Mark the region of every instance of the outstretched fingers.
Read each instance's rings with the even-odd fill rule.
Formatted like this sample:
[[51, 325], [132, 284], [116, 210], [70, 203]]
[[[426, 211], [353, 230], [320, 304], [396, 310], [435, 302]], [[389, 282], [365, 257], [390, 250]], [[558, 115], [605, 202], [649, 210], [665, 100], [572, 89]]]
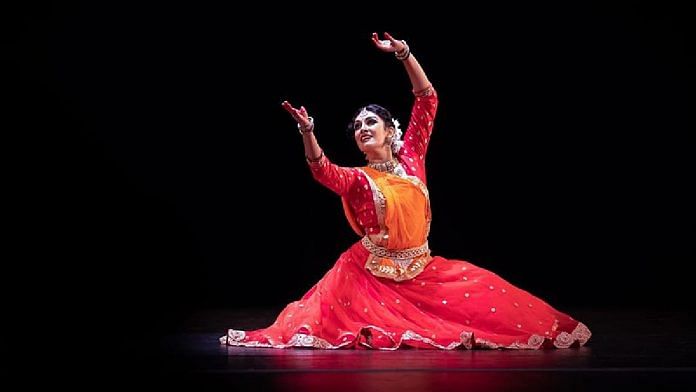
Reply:
[[381, 44], [380, 40], [379, 39], [378, 34], [375, 32], [373, 32], [371, 37], [374, 44], [378, 46], [378, 48]]
[[287, 101], [282, 101], [282, 106], [287, 112], [291, 114], [296, 121], [300, 122], [302, 116], [301, 115], [301, 111], [295, 108]]
[[373, 33], [372, 36], [372, 40], [376, 47], [381, 50], [387, 52], [389, 52], [391, 47], [391, 42], [388, 40], [380, 40], [379, 37], [377, 33]]
[[291, 114], [294, 119], [301, 127], [306, 128], [312, 126], [312, 122], [305, 107], [301, 105], [299, 109], [294, 107], [287, 101], [283, 101], [281, 105], [287, 112]]
[[293, 113], [298, 109], [293, 108], [291, 104], [287, 101], [283, 101], [281, 105], [282, 105], [283, 108], [291, 114], [295, 114]]
[[390, 34], [388, 32], [384, 32], [385, 40], [380, 40], [378, 35], [376, 32], [372, 34], [372, 40], [376, 47], [381, 50], [385, 52], [396, 52], [399, 48], [403, 46], [402, 42], [396, 39]]

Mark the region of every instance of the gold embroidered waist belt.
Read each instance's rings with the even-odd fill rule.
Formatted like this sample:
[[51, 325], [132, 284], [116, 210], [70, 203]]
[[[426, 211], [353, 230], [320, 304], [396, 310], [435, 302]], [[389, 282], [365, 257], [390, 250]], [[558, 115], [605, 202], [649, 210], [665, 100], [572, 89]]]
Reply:
[[413, 278], [422, 272], [424, 268], [431, 260], [429, 247], [427, 241], [422, 245], [418, 247], [399, 250], [392, 250], [376, 245], [366, 235], [360, 242], [370, 253], [365, 266], [372, 274], [379, 277], [388, 278], [398, 282]]
[[368, 236], [364, 236], [361, 241], [362, 245], [371, 253], [376, 256], [394, 259], [411, 259], [422, 255], [429, 252], [429, 247], [427, 241], [422, 245], [417, 247], [399, 250], [391, 250], [377, 245], [372, 242]]

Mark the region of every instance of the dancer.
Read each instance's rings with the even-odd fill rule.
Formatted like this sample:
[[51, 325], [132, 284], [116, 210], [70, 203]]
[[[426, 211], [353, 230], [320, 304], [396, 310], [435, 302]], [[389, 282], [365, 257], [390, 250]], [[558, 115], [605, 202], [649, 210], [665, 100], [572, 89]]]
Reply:
[[341, 167], [331, 162], [319, 145], [315, 136], [315, 124], [304, 107], [296, 108], [286, 101], [281, 105], [294, 117], [303, 141], [307, 162], [314, 178], [342, 198], [345, 214], [351, 226], [361, 239], [340, 255], [336, 263], [302, 298], [287, 305], [270, 327], [252, 331], [230, 330], [220, 340], [222, 344], [237, 346], [285, 348], [294, 347], [311, 347], [325, 349], [352, 348], [395, 349], [406, 346], [431, 349], [480, 348], [536, 349], [546, 347], [566, 348], [585, 344], [592, 334], [584, 324], [557, 310], [539, 298], [513, 285], [492, 272], [463, 260], [448, 259], [431, 254], [428, 244], [431, 214], [426, 178], [425, 160], [438, 105], [437, 93], [405, 41], [396, 39], [386, 32], [382, 41], [375, 32], [371, 38], [377, 49], [394, 55], [403, 65], [409, 77], [415, 99], [403, 139], [399, 122], [383, 107], [372, 104], [358, 110], [352, 122], [355, 143], [368, 160], [364, 167]]

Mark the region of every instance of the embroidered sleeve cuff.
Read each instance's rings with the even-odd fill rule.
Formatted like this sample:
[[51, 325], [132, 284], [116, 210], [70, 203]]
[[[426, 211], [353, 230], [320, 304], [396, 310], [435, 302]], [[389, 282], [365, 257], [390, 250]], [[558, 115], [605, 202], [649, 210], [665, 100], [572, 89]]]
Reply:
[[323, 151], [322, 150], [319, 157], [314, 159], [307, 157], [306, 156], [306, 160], [308, 164], [311, 169], [317, 169], [325, 167], [327, 164], [327, 159]]
[[419, 90], [413, 90], [413, 94], [417, 97], [423, 97], [433, 95], [435, 91], [432, 85], [429, 85], [429, 86], [423, 89]]

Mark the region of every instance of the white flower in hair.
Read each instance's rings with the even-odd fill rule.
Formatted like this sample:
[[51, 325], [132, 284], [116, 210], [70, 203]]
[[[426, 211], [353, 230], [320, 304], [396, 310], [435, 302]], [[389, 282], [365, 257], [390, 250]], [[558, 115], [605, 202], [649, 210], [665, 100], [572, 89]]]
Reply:
[[391, 145], [392, 151], [395, 154], [399, 152], [401, 148], [404, 143], [401, 139], [402, 137], [402, 131], [400, 128], [400, 124], [398, 120], [393, 118], [392, 120], [394, 127], [395, 132], [392, 141]]

